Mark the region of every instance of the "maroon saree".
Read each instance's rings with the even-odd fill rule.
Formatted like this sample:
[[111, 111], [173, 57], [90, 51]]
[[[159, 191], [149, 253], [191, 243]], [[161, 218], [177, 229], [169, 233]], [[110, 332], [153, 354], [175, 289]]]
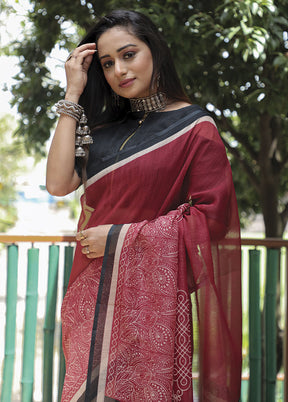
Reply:
[[[94, 142], [100, 146], [91, 152], [88, 168], [89, 175], [86, 199], [82, 198], [82, 210], [78, 229], [113, 223], [109, 233], [104, 257], [90, 261], [81, 251], [81, 246], [77, 245], [69, 286], [62, 306], [63, 344], [66, 361], [66, 374], [61, 401], [212, 401], [238, 401], [240, 397], [241, 371], [241, 282], [239, 226], [237, 208], [230, 167], [223, 144], [212, 119], [195, 105], [176, 111], [152, 114], [141, 130], [120, 155], [117, 146], [117, 141], [122, 141], [121, 132], [113, 132], [107, 153], [100, 133], [95, 133]], [[129, 120], [119, 129], [129, 133]], [[103, 138], [107, 138], [107, 132], [103, 132]]]

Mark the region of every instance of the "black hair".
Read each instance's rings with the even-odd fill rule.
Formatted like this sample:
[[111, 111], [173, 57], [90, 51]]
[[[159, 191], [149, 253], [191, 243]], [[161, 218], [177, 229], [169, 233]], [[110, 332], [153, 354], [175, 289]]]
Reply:
[[[182, 87], [176, 71], [172, 56], [169, 48], [161, 33], [150, 19], [143, 14], [138, 12], [125, 10], [114, 10], [109, 14], [100, 19], [80, 43], [79, 46], [86, 43], [95, 42], [97, 48], [97, 42], [101, 35], [109, 29], [118, 26], [124, 27], [149, 47], [152, 55], [153, 63], [153, 71], [151, 83], [151, 88], [155, 87], [156, 80], [157, 80], [158, 90], [165, 93], [168, 99], [181, 101], [190, 102]], [[130, 109], [130, 104], [128, 99], [120, 97], [118, 106], [113, 99], [112, 91], [104, 76], [103, 70], [96, 51], [88, 72], [87, 84], [80, 98], [79, 102], [84, 108], [91, 128], [103, 124], [123, 119]]]

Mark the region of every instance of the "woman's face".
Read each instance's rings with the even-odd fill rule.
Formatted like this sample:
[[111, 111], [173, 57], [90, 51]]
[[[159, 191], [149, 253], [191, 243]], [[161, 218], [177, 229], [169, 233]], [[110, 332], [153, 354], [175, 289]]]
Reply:
[[98, 54], [107, 82], [115, 93], [125, 98], [135, 98], [150, 96], [150, 86], [153, 69], [153, 61], [151, 52], [149, 47], [126, 29], [119, 26], [117, 26], [109, 29], [99, 37], [97, 45]]

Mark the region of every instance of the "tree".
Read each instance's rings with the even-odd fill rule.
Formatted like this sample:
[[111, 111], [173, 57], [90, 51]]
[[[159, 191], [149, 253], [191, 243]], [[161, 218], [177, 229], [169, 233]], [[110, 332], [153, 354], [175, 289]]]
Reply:
[[[201, 36], [206, 43], [205, 52], [197, 51], [197, 65], [209, 66], [208, 70], [202, 67], [205, 84], [199, 88], [200, 98], [211, 103], [222, 133], [222, 137], [228, 149], [232, 155], [236, 187], [242, 183], [242, 188], [253, 189], [254, 195], [254, 203], [250, 208], [256, 205], [263, 213], [266, 237], [281, 237], [286, 226], [288, 215], [287, 192], [287, 165], [288, 161], [287, 132], [288, 126], [287, 111], [284, 105], [287, 98], [288, 64], [287, 20], [284, 16], [288, 1], [256, 1], [245, 0], [235, 2], [227, 1], [217, 7], [214, 15], [198, 12], [189, 20], [196, 35]], [[208, 46], [214, 39], [215, 47]], [[248, 180], [243, 181], [243, 173]], [[243, 196], [237, 192], [241, 201]], [[211, 90], [207, 90], [207, 83]]]
[[[110, 0], [103, 2], [99, 0], [79, 2], [47, 0], [31, 0], [34, 9], [27, 14], [32, 26], [24, 41], [14, 43], [14, 53], [19, 56], [20, 72], [16, 78], [19, 82], [13, 87], [14, 101], [22, 118], [17, 133], [25, 138], [27, 149], [43, 153], [43, 145], [49, 137], [56, 118], [50, 107], [65, 94], [58, 81], [53, 79], [45, 63], [46, 59], [55, 45], [71, 50], [83, 32], [92, 25], [97, 17], [114, 8], [132, 8], [148, 14], [164, 32], [171, 47], [178, 70], [187, 91], [193, 101], [207, 108], [215, 118], [230, 156], [239, 206], [242, 219], [259, 210], [263, 213], [266, 237], [282, 237], [288, 217], [287, 186], [288, 142], [287, 137], [288, 121], [287, 117], [288, 73], [288, 40], [286, 11], [288, 6], [288, 0], [212, 0], [202, 1], [182, 0], [136, 1], [126, 0]], [[67, 23], [74, 24], [74, 36], [67, 32]]]
[[1, 156], [0, 173], [0, 232], [4, 232], [8, 229], [12, 227], [17, 219], [17, 211], [14, 202], [17, 196], [15, 178], [16, 173], [22, 168], [20, 162], [24, 155], [24, 146], [23, 141], [12, 139], [12, 133], [13, 129], [11, 127], [15, 126], [15, 122], [11, 116], [7, 115], [0, 119], [0, 152]]

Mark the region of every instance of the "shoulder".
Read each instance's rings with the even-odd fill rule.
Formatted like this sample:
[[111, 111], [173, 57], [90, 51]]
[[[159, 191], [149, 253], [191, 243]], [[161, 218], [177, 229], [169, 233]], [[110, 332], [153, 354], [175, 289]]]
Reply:
[[180, 101], [174, 101], [172, 102], [167, 104], [167, 105], [164, 111], [169, 111], [178, 110], [192, 105], [191, 103]]
[[[167, 106], [167, 108], [159, 113], [164, 119], [170, 120], [171, 124], [173, 121], [189, 126], [193, 123], [193, 126], [199, 122], [199, 119], [206, 120], [213, 122], [213, 120], [209, 112], [198, 105], [194, 104], [190, 104], [185, 102], [177, 102]], [[169, 106], [169, 110], [168, 107]]]
[[177, 116], [179, 124], [181, 121], [184, 129], [185, 125], [187, 129], [187, 133], [190, 132], [191, 138], [197, 138], [200, 140], [216, 142], [223, 144], [216, 124], [213, 118], [209, 112], [200, 106], [196, 104], [191, 104], [184, 102], [176, 102], [171, 105], [170, 113], [167, 109], [167, 116], [172, 113], [175, 117]]
[[176, 102], [168, 103], [166, 107], [163, 111], [162, 110], [163, 114], [169, 115], [170, 113], [175, 116], [189, 116], [198, 118], [198, 116], [209, 116], [211, 117], [208, 111], [199, 106], [199, 105], [181, 101], [174, 101]]

